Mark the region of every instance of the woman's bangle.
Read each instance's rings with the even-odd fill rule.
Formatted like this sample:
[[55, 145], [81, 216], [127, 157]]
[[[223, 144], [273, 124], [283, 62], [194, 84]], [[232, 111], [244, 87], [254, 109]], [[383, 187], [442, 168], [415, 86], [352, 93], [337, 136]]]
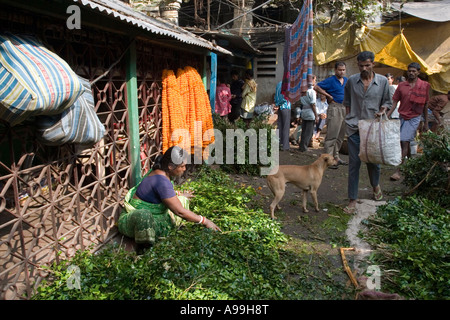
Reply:
[[201, 218], [199, 222], [197, 223], [199, 224], [203, 224], [203, 222], [205, 218], [204, 217], [200, 215]]

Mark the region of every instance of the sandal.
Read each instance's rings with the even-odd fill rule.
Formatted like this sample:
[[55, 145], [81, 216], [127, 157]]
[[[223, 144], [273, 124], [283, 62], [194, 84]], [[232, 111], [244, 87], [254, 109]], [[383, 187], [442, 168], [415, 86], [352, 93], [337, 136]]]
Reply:
[[347, 214], [352, 215], [356, 213], [356, 206], [347, 206], [342, 210]]
[[376, 201], [381, 201], [383, 199], [383, 195], [381, 189], [381, 187], [378, 192], [374, 192], [373, 195], [373, 199]]

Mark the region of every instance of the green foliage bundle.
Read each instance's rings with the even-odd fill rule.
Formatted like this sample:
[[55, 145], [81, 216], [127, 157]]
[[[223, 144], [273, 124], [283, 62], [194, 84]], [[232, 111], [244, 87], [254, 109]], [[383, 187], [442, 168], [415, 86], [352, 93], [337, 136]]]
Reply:
[[428, 132], [421, 135], [420, 142], [423, 146], [423, 155], [411, 158], [403, 165], [401, 169], [404, 175], [403, 184], [411, 188], [417, 195], [425, 197], [434, 201], [447, 208], [450, 206], [450, 144], [449, 146], [450, 136], [449, 131], [446, 130], [437, 134], [432, 132]]
[[421, 299], [450, 299], [450, 218], [446, 210], [434, 202], [427, 199], [413, 196], [403, 199], [399, 197], [385, 205], [379, 207], [376, 216], [368, 220], [369, 231], [365, 239], [377, 250], [372, 258], [376, 264], [382, 266], [383, 279], [382, 286], [390, 282], [394, 291], [410, 298]]
[[[278, 223], [271, 220], [260, 210], [249, 210], [246, 204], [255, 193], [253, 188], [235, 184], [221, 170], [213, 170], [208, 167], [202, 167], [197, 179], [184, 184], [183, 188], [194, 190], [196, 196], [191, 201], [191, 207], [195, 212], [212, 219], [224, 232], [215, 232], [193, 223], [187, 223], [141, 255], [115, 247], [111, 247], [96, 254], [80, 251], [73, 259], [51, 267], [51, 281], [40, 285], [33, 299], [217, 299], [292, 299], [297, 291], [292, 288], [287, 281], [287, 265], [280, 257], [280, 248], [287, 240]], [[71, 289], [66, 285], [70, 275], [67, 270], [69, 265], [75, 265], [80, 268], [80, 289]]]
[[[214, 128], [219, 130], [223, 134], [224, 157], [224, 162], [220, 167], [227, 172], [233, 173], [244, 174], [255, 176], [260, 175], [260, 168], [270, 166], [270, 164], [262, 163], [260, 157], [263, 154], [270, 158], [272, 154], [271, 151], [271, 131], [274, 127], [266, 123], [268, 117], [261, 115], [256, 117], [251, 121], [249, 129], [247, 128], [245, 122], [241, 119], [237, 120], [234, 125], [230, 123], [216, 114], [213, 115], [214, 124]], [[256, 134], [251, 140], [247, 135], [245, 138], [245, 145], [244, 150], [238, 150], [239, 146], [235, 137], [233, 141], [227, 141], [226, 129], [233, 130], [241, 130], [246, 133], [253, 129]], [[226, 163], [225, 154], [225, 147], [234, 143], [234, 148], [233, 153], [234, 157], [232, 163]], [[257, 148], [257, 162], [250, 161], [249, 151], [256, 150], [255, 147]], [[260, 129], [267, 133], [267, 137], [265, 140], [265, 145], [260, 143]], [[238, 155], [243, 151], [245, 155], [244, 163], [239, 163]], [[252, 140], [257, 141], [257, 146], [253, 145], [249, 146]], [[267, 150], [259, 150], [264, 147]], [[256, 156], [253, 153], [252, 156]]]
[[[378, 5], [380, 1], [374, 0], [360, 0], [356, 1], [352, 0], [342, 0], [338, 1], [334, 0], [314, 0], [313, 3], [315, 15], [317, 15], [323, 12], [329, 12], [331, 17], [326, 21], [346, 21], [360, 26], [366, 24], [368, 18], [376, 14], [380, 10], [386, 10], [379, 8], [376, 11], [374, 6]], [[295, 7], [301, 9], [305, 0], [288, 1], [286, 0], [278, 0], [277, 3]], [[295, 22], [295, 16], [292, 21], [288, 21], [291, 23]], [[373, 10], [368, 10], [371, 6]]]

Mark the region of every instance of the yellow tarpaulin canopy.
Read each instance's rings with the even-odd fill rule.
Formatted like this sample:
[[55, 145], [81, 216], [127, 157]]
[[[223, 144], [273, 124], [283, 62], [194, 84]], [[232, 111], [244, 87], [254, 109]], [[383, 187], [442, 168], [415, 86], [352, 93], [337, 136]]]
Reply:
[[450, 92], [450, 22], [435, 22], [414, 18], [410, 18], [402, 22], [404, 29], [402, 33], [397, 22], [375, 28], [364, 27], [360, 30], [356, 30], [348, 24], [337, 31], [329, 27], [316, 27], [314, 31], [314, 52], [316, 61], [318, 65], [345, 58], [366, 50], [376, 53], [375, 61], [398, 69], [407, 70], [407, 65], [412, 62], [418, 62], [421, 66], [421, 70], [428, 75], [428, 80], [434, 90], [444, 93]]
[[313, 50], [316, 65], [321, 65], [350, 56], [356, 55], [358, 53], [357, 49], [354, 45], [355, 38], [354, 34], [356, 27], [348, 23], [347, 23], [340, 27], [326, 26], [314, 26], [313, 33], [314, 31]]
[[411, 48], [411, 47], [402, 32], [392, 39], [381, 51], [376, 54], [375, 60], [386, 65], [400, 69], [407, 70], [408, 65], [413, 61], [418, 62], [421, 66], [421, 71], [422, 71], [428, 74], [432, 74], [430, 68], [425, 61], [422, 60]]

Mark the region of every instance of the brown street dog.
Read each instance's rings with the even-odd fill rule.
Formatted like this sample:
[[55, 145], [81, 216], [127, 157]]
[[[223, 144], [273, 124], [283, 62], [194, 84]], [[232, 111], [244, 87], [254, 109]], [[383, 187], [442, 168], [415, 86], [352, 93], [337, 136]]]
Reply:
[[315, 209], [318, 213], [319, 209], [317, 197], [317, 191], [321, 183], [324, 171], [330, 166], [338, 164], [334, 157], [328, 154], [323, 154], [315, 161], [309, 165], [297, 166], [299, 165], [280, 165], [276, 173], [267, 176], [267, 184], [275, 197], [270, 206], [271, 218], [275, 219], [274, 213], [275, 207], [279, 208], [278, 204], [284, 196], [286, 183], [292, 183], [303, 191], [303, 200], [302, 207], [304, 212], [308, 212], [306, 207], [307, 201], [307, 194], [309, 190], [314, 203]]

